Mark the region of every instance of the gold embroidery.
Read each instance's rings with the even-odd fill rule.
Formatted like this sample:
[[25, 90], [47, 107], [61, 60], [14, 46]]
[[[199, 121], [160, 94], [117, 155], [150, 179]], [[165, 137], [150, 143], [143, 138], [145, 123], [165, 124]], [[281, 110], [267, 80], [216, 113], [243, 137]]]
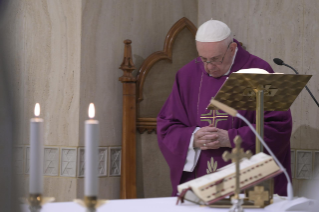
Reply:
[[207, 165], [208, 169], [206, 169], [207, 174], [209, 174], [215, 172], [217, 169], [218, 164], [216, 160], [214, 163], [214, 159], [212, 156], [210, 161], [207, 161]]
[[206, 114], [202, 114], [200, 118], [202, 122], [203, 121], [207, 121], [209, 124], [209, 125], [213, 124], [214, 127], [217, 127], [217, 123], [220, 121], [226, 121], [228, 118], [228, 114], [226, 113], [222, 113], [217, 111], [219, 110], [210, 110], [210, 112]]

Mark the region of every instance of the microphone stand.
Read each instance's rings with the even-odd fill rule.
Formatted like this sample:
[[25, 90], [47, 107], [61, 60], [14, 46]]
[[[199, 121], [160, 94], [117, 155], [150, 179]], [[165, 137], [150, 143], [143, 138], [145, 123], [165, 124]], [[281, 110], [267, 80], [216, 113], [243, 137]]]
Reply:
[[[319, 104], [311, 92], [308, 88], [307, 85], [305, 87], [306, 89], [309, 93], [319, 108]], [[283, 61], [282, 64], [283, 65], [284, 65], [292, 69], [295, 73], [299, 75], [298, 71], [294, 69], [294, 68], [289, 65], [284, 63]]]

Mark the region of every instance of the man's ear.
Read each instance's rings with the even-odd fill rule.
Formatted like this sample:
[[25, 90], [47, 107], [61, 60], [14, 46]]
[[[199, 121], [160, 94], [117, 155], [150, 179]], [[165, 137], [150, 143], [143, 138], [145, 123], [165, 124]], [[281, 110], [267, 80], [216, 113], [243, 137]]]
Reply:
[[238, 43], [234, 42], [233, 43], [232, 42], [230, 46], [231, 52], [234, 52], [237, 46], [237, 44]]

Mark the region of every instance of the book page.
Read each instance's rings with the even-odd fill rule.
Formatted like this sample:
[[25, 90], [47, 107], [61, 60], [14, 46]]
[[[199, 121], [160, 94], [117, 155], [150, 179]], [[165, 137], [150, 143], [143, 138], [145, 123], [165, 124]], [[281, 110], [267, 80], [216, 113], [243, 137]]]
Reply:
[[270, 73], [263, 69], [255, 68], [252, 68], [248, 69], [242, 69], [236, 72], [233, 73], [239, 73], [254, 74], [284, 74], [282, 73]]
[[[235, 162], [222, 168], [215, 172], [187, 182], [178, 186], [178, 190], [181, 191], [186, 188], [192, 188], [193, 192], [201, 199], [206, 202], [211, 201], [219, 197], [234, 191], [236, 170], [235, 169]], [[240, 165], [240, 173], [241, 187], [248, 185], [275, 172], [279, 170], [278, 166], [272, 158], [272, 157], [264, 153], [258, 153], [249, 159], [245, 159], [241, 160]]]

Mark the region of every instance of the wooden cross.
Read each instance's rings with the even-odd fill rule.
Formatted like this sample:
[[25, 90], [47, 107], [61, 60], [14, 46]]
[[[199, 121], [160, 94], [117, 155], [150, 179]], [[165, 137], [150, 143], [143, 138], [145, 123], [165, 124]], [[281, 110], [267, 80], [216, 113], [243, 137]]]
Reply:
[[241, 149], [241, 144], [242, 140], [240, 136], [237, 135], [234, 140], [234, 142], [236, 146], [233, 150], [232, 148], [232, 153], [230, 153], [227, 151], [224, 152], [222, 158], [223, 156], [224, 161], [226, 161], [226, 162], [231, 159], [232, 159], [232, 162], [235, 163], [236, 167], [236, 183], [235, 194], [234, 198], [237, 199], [239, 199], [240, 187], [240, 168], [239, 170], [240, 160], [243, 158], [247, 158], [249, 159], [252, 155], [253, 154], [249, 151], [248, 150], [245, 154], [242, 147]]
[[254, 204], [255, 206], [264, 207], [265, 203], [265, 201], [268, 201], [269, 199], [269, 193], [268, 191], [264, 191], [264, 187], [262, 186], [255, 186], [254, 189], [254, 191], [249, 191], [249, 200], [255, 201], [254, 202]]

